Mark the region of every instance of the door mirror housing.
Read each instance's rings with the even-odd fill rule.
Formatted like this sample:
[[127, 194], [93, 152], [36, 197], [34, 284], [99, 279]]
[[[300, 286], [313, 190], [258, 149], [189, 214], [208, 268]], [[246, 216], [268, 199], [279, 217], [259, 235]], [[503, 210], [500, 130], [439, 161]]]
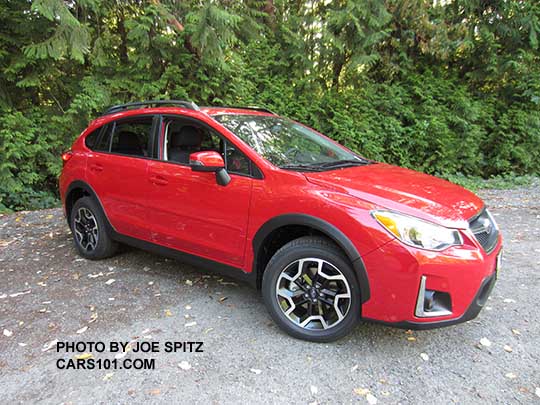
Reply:
[[214, 172], [216, 176], [216, 180], [219, 185], [224, 186], [230, 183], [231, 179], [225, 168], [225, 163], [222, 156], [217, 151], [203, 151], [190, 154], [190, 165], [193, 171], [204, 172]]
[[217, 172], [225, 168], [225, 164], [223, 158], [218, 152], [214, 151], [203, 151], [190, 154], [189, 161], [190, 161], [190, 165], [193, 171], [208, 172]]

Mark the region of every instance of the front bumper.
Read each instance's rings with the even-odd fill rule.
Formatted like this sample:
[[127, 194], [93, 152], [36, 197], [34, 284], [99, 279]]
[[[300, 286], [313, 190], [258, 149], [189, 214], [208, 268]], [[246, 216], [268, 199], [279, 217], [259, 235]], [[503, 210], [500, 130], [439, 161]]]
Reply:
[[467, 310], [463, 315], [456, 318], [449, 319], [438, 321], [421, 322], [411, 321], [389, 322], [380, 321], [366, 318], [364, 319], [379, 323], [386, 324], [397, 328], [419, 330], [425, 330], [449, 326], [468, 321], [476, 318], [484, 306], [495, 284], [497, 278], [497, 274], [496, 272], [485, 279], [482, 283], [480, 289]]
[[[448, 326], [467, 321], [476, 317], [484, 306], [497, 278], [497, 258], [502, 248], [502, 240], [500, 236], [496, 246], [488, 255], [476, 242], [473, 237], [468, 238], [463, 246], [449, 248], [442, 252], [431, 252], [408, 247], [396, 240], [390, 242], [363, 258], [369, 278], [371, 290], [371, 299], [362, 306], [362, 319], [409, 329], [427, 329]], [[448, 310], [439, 312], [441, 316], [425, 313], [419, 310], [420, 296], [422, 288], [438, 292], [449, 297], [450, 304]]]

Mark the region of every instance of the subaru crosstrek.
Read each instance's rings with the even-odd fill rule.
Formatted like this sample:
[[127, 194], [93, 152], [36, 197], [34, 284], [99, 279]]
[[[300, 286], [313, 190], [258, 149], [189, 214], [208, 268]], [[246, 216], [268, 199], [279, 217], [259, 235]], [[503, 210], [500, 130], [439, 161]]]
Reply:
[[120, 242], [147, 249], [244, 280], [260, 290], [271, 317], [284, 330], [295, 337], [315, 341], [331, 341], [346, 335], [361, 318], [405, 328], [422, 329], [451, 325], [472, 319], [479, 313], [495, 283], [500, 262], [502, 241], [498, 226], [480, 198], [465, 189], [432, 176], [364, 158], [306, 126], [258, 107], [199, 107], [191, 102], [174, 100], [133, 103], [112, 107], [88, 126], [63, 156], [64, 165], [60, 180], [60, 195], [78, 253], [89, 260], [113, 256]]

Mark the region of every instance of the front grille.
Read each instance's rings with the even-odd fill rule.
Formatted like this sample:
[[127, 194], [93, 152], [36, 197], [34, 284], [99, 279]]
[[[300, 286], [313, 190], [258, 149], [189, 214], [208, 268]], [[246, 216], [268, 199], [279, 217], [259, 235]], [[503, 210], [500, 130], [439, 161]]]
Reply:
[[487, 253], [490, 253], [496, 246], [498, 239], [499, 231], [495, 222], [485, 207], [481, 212], [469, 221], [469, 227], [479, 243]]

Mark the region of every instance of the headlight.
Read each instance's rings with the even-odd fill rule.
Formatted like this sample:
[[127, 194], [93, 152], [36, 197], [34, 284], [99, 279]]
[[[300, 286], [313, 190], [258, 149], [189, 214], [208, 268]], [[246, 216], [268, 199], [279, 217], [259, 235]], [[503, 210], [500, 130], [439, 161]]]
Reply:
[[373, 211], [372, 215], [383, 227], [405, 244], [416, 247], [431, 250], [442, 250], [450, 246], [457, 245], [461, 245], [463, 241], [460, 234], [457, 230], [451, 229], [441, 226], [413, 217], [388, 211]]

